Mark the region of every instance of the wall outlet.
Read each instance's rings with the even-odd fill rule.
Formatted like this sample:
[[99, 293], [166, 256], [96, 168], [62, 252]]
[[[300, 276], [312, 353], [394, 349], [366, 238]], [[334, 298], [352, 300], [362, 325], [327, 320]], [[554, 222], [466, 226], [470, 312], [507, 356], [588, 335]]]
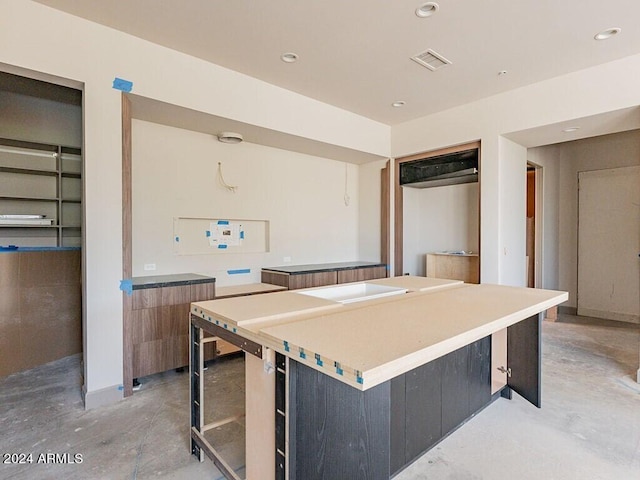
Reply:
[[285, 263], [289, 263], [291, 262], [291, 258], [290, 256], [286, 256], [283, 258], [283, 262]]
[[152, 263], [150, 264], [144, 264], [144, 270], [147, 271], [155, 271], [156, 269], [156, 264]]

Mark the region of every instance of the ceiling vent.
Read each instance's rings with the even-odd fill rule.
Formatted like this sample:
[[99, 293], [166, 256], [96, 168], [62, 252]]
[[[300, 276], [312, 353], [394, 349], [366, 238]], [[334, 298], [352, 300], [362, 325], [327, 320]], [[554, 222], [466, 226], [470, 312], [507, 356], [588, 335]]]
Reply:
[[411, 59], [423, 66], [433, 71], [437, 70], [444, 66], [452, 64], [452, 62], [436, 52], [431, 49], [429, 49], [421, 53], [414, 55]]

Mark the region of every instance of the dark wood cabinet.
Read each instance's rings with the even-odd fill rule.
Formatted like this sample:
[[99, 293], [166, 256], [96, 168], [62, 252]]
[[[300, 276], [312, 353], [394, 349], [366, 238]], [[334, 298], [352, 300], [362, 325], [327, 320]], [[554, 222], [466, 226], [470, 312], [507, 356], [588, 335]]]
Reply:
[[[188, 352], [189, 332], [189, 311], [191, 302], [209, 300], [215, 298], [215, 279], [194, 275], [169, 275], [156, 277], [139, 277], [133, 280], [131, 323], [132, 365], [133, 379], [168, 370], [187, 366], [189, 362]], [[210, 359], [215, 358], [218, 349], [215, 341], [205, 345], [205, 358]], [[191, 278], [198, 283], [189, 283], [188, 278]]]
[[307, 265], [263, 268], [261, 274], [261, 282], [282, 286], [291, 290], [296, 289], [316, 287], [383, 278], [387, 277], [387, 269], [385, 264], [367, 262], [345, 262], [341, 263]]

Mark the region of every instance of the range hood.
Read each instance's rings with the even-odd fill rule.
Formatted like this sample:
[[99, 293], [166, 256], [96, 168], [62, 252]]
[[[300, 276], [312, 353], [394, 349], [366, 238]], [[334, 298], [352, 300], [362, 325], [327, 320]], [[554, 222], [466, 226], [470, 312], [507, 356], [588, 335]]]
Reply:
[[400, 163], [400, 185], [415, 188], [424, 188], [478, 182], [478, 148], [464, 151]]

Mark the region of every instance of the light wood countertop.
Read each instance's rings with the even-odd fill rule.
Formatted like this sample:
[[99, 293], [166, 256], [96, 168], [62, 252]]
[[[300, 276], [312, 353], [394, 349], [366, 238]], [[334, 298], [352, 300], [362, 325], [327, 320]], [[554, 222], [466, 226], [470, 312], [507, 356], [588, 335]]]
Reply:
[[192, 303], [191, 312], [294, 359], [361, 390], [365, 390], [567, 300], [569, 295], [565, 292], [484, 284], [478, 285], [434, 282], [430, 290], [423, 280], [439, 280], [406, 276], [395, 279], [367, 282], [391, 285], [424, 289], [397, 296], [345, 305], [324, 299], [298, 294], [292, 291]]

